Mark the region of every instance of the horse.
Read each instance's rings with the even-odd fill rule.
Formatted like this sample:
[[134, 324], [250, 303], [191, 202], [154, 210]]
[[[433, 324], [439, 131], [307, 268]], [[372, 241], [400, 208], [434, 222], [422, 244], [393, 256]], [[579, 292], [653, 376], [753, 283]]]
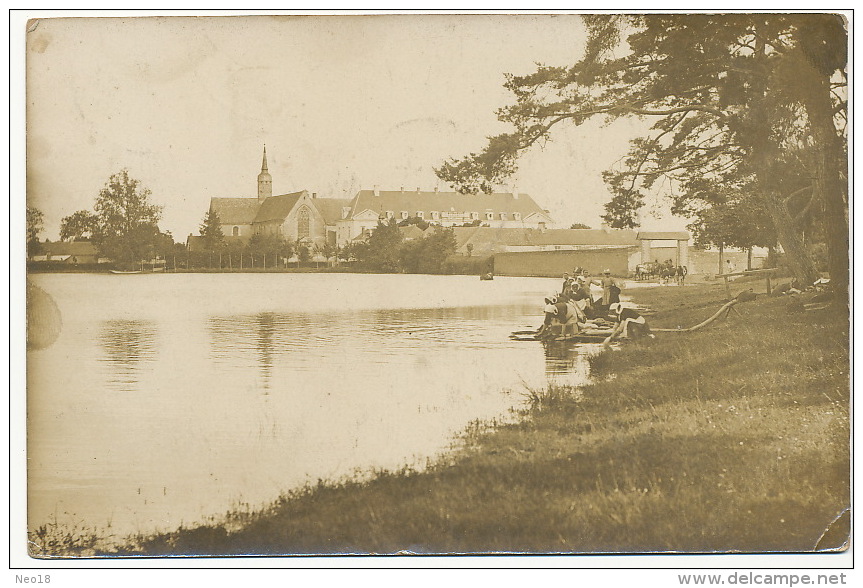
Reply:
[[636, 265], [635, 276], [636, 280], [640, 281], [649, 279], [658, 275], [659, 273], [659, 264], [652, 262], [647, 262]]
[[680, 284], [680, 278], [682, 270], [681, 266], [673, 267], [675, 266], [663, 266], [659, 273], [660, 283], [664, 285], [668, 285], [673, 278], [677, 284]]

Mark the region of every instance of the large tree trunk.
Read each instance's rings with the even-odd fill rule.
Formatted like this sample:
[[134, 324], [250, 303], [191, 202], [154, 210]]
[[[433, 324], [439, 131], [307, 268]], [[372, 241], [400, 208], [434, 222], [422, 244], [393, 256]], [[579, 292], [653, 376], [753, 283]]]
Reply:
[[[819, 277], [815, 265], [806, 248], [783, 199], [777, 192], [775, 187], [774, 176], [778, 172], [775, 167], [778, 148], [771, 136], [775, 121], [770, 117], [774, 110], [767, 107], [768, 93], [768, 75], [753, 77], [753, 95], [759, 97], [752, 100], [749, 105], [749, 127], [746, 132], [751, 145], [750, 163], [755, 174], [758, 196], [762, 199], [774, 225], [779, 243], [785, 254], [785, 261], [793, 276], [802, 284], [811, 284]], [[756, 36], [756, 57], [765, 73], [771, 70], [767, 62], [769, 58], [763, 40]]]
[[[758, 197], [762, 200], [775, 228], [778, 241], [785, 254], [784, 260], [792, 274], [801, 284], [811, 284], [819, 277], [814, 262], [803, 244], [802, 236], [797, 230], [783, 198], [775, 191], [774, 174], [779, 173], [775, 167], [777, 147], [771, 139], [771, 130], [773, 126], [764, 100], [754, 100], [750, 107], [752, 127], [748, 130], [751, 143], [750, 163], [755, 174]], [[764, 80], [756, 78], [756, 83], [763, 84]]]
[[793, 219], [789, 213], [783, 200], [776, 194], [768, 190], [763, 190], [760, 195], [765, 203], [775, 226], [779, 242], [785, 254], [784, 260], [792, 274], [802, 284], [812, 284], [818, 277], [818, 273], [814, 263], [804, 246], [801, 236], [794, 227]]
[[847, 160], [841, 139], [837, 132], [833, 119], [829, 80], [822, 76], [817, 78], [818, 83], [807, 88], [805, 104], [817, 150], [815, 186], [824, 205], [824, 221], [828, 254], [828, 268], [834, 293], [838, 301], [848, 304], [849, 272], [849, 232], [847, 192], [847, 184], [843, 179], [843, 172], [847, 172]]

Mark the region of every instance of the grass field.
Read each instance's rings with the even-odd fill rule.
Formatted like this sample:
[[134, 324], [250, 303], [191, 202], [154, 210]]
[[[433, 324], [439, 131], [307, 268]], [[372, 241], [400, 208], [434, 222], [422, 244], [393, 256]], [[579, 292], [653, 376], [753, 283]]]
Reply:
[[[562, 552], [772, 552], [813, 550], [830, 523], [850, 505], [849, 347], [847, 315], [834, 309], [789, 312], [789, 299], [763, 297], [736, 306], [740, 312], [693, 333], [658, 333], [656, 339], [630, 343], [592, 358], [593, 382], [579, 391], [564, 388], [536, 391], [515, 423], [493, 427], [478, 423], [465, 432], [463, 447], [422, 471], [381, 472], [369, 480], [316, 486], [286, 494], [263, 512], [230, 515], [221, 523], [154, 536], [132, 538], [115, 554], [205, 554]], [[708, 284], [681, 288], [673, 286], [630, 290], [635, 301], [656, 311], [648, 318], [654, 327], [692, 326], [711, 315], [726, 301], [724, 287]], [[827, 547], [840, 546], [848, 531], [836, 527]]]

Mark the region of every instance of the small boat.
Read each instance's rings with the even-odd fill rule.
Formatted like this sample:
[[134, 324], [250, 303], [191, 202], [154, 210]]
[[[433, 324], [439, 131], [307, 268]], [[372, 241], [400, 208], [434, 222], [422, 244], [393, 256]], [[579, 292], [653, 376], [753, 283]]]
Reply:
[[490, 272], [486, 273], [480, 274], [480, 280], [485, 281], [491, 280], [495, 279], [493, 273]]
[[579, 343], [603, 343], [614, 331], [615, 325], [609, 323], [600, 319], [596, 319], [587, 322], [585, 326], [577, 333], [571, 333], [561, 334], [559, 325], [541, 334], [536, 330], [527, 330], [515, 331], [511, 333], [510, 339], [520, 341], [563, 341]]
[[510, 335], [510, 339], [517, 341], [546, 341], [551, 342], [560, 341], [578, 343], [603, 343], [608, 336], [612, 334], [610, 330], [609, 331], [597, 332], [583, 331], [579, 333], [562, 335], [550, 334], [539, 335], [534, 331], [523, 334], [516, 332]]
[[125, 270], [108, 270], [113, 274], [141, 274], [142, 272], [141, 270], [123, 271]]

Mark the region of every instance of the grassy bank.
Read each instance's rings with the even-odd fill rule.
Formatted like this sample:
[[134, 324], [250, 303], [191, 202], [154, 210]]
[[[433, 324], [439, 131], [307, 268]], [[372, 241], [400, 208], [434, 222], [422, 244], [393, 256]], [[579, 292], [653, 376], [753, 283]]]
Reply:
[[[556, 389], [537, 395], [515, 423], [492, 428], [477, 425], [464, 433], [464, 447], [424, 471], [383, 472], [369, 481], [322, 485], [287, 494], [263, 512], [236, 517], [223, 523], [132, 540], [118, 554], [207, 554], [532, 552], [811, 551], [831, 522], [850, 504], [848, 319], [838, 311], [789, 312], [787, 298], [762, 298], [736, 306], [741, 312], [694, 333], [658, 333], [657, 338], [601, 354], [593, 359], [594, 382], [580, 391]], [[634, 300], [655, 310], [650, 323], [657, 327], [692, 326], [710, 315], [725, 301], [722, 285], [632, 289]]]

